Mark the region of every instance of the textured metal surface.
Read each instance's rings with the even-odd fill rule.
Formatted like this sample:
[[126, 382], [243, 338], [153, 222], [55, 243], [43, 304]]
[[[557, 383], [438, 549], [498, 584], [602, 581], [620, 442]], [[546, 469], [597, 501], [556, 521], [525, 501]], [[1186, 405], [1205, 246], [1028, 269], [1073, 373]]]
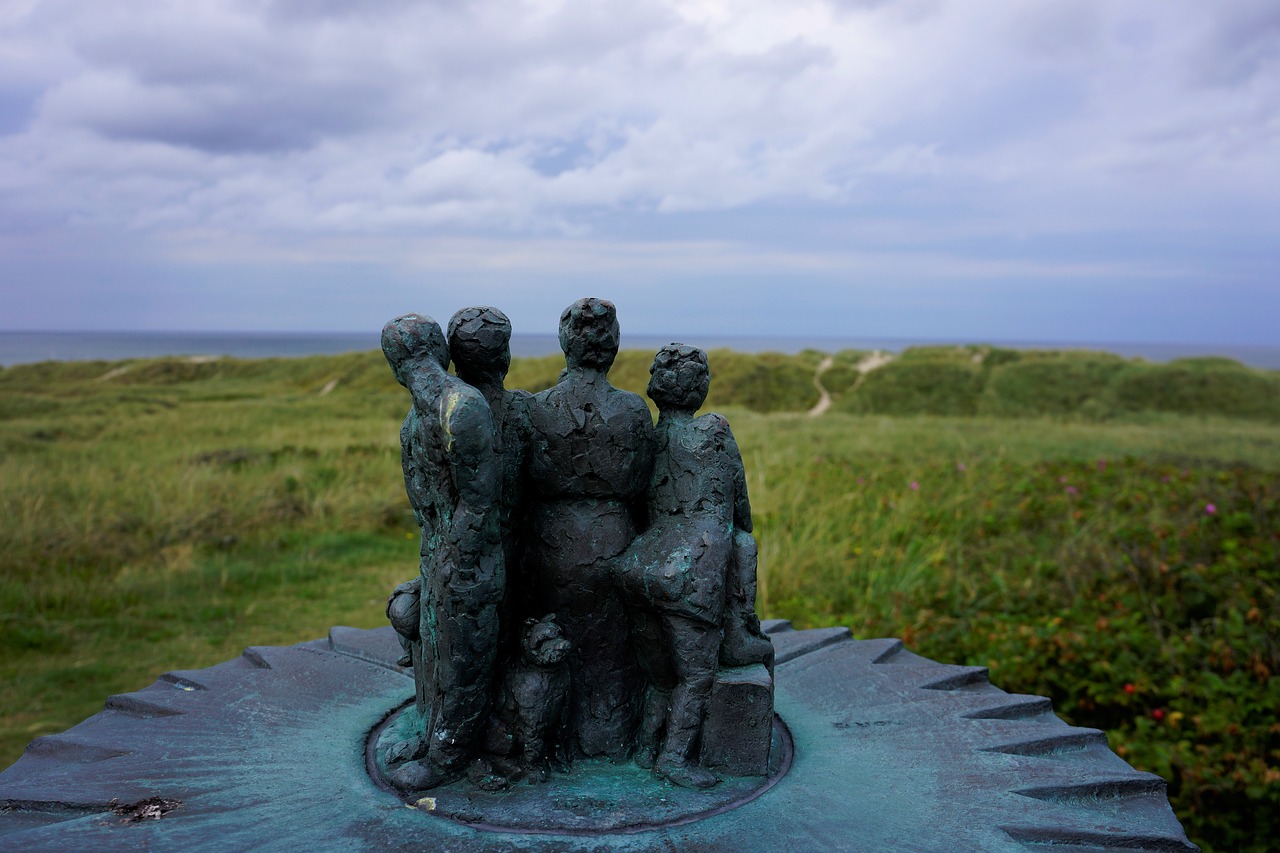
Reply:
[[[679, 826], [629, 834], [570, 836], [482, 831], [413, 809], [372, 783], [364, 765], [367, 733], [413, 694], [412, 680], [393, 663], [401, 651], [390, 629], [367, 631], [335, 627], [328, 639], [281, 648], [253, 648], [237, 659], [204, 670], [169, 673], [142, 691], [109, 698], [103, 711], [65, 733], [38, 738], [19, 761], [0, 774], [0, 849], [43, 850], [209, 849], [336, 850], [482, 850], [821, 849], [874, 851], [1193, 850], [1169, 807], [1160, 778], [1135, 771], [1108, 749], [1102, 732], [1066, 726], [1041, 697], [1011, 695], [988, 683], [985, 669], [938, 664], [906, 651], [898, 640], [852, 640], [844, 629], [792, 631], [786, 623], [765, 623], [778, 651], [776, 709], [791, 731], [795, 749], [792, 768], [772, 789], [737, 808]], [[177, 804], [157, 819], [135, 820], [118, 812], [153, 797]]]

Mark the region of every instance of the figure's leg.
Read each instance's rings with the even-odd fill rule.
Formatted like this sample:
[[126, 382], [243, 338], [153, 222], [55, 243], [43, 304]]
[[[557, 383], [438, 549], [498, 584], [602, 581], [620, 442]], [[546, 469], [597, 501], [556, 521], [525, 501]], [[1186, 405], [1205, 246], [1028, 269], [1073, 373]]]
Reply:
[[435, 685], [436, 721], [430, 740], [429, 757], [436, 765], [449, 770], [459, 770], [474, 753], [484, 733], [490, 706], [493, 671], [498, 639], [498, 606], [482, 605], [469, 610], [457, 609], [452, 612], [442, 612], [438, 621], [439, 635]]
[[763, 663], [769, 671], [773, 672], [774, 654], [772, 643], [762, 631], [755, 609], [757, 586], [757, 547], [753, 536], [745, 531], [739, 530], [734, 533], [732, 555], [729, 563], [725, 589], [724, 636], [720, 652], [720, 662], [727, 666], [743, 666], [755, 663]]
[[635, 762], [645, 769], [653, 768], [660, 737], [665, 724], [670, 692], [676, 683], [675, 672], [672, 666], [672, 655], [666, 641], [662, 623], [655, 611], [638, 608], [630, 613], [631, 639], [638, 663], [646, 681], [641, 717], [637, 736]]
[[699, 766], [692, 760], [718, 662], [720, 631], [714, 626], [673, 614], [664, 614], [663, 621], [672, 655], [672, 661], [677, 677], [677, 683], [671, 694], [666, 733], [662, 750], [654, 765], [654, 772], [683, 787], [708, 788], [720, 781], [713, 773]]
[[630, 644], [627, 615], [617, 595], [609, 588], [597, 585], [570, 605], [578, 638], [569, 654], [574, 664], [570, 669], [574, 680], [574, 715], [579, 750], [586, 756], [603, 756], [619, 761], [628, 759], [638, 720], [643, 681]]
[[521, 727], [520, 736], [522, 747], [520, 759], [525, 780], [533, 784], [540, 784], [546, 782], [549, 776], [550, 764], [545, 734], [536, 721], [524, 721]]
[[[404, 717], [406, 725], [387, 729], [380, 740], [378, 749], [383, 761], [390, 767], [417, 761], [427, 754], [431, 714], [434, 707], [433, 682], [435, 667], [435, 622], [430, 618], [437, 597], [434, 590], [419, 579], [399, 585], [393, 593], [388, 605], [388, 612], [413, 669], [415, 706], [412, 713]], [[421, 602], [418, 595], [414, 595], [411, 602], [406, 594], [416, 585], [426, 602]], [[396, 781], [406, 787], [413, 787], [412, 781]], [[406, 771], [417, 777], [418, 771]]]
[[651, 769], [655, 763], [659, 742], [664, 730], [671, 693], [652, 684], [647, 684], [643, 702], [641, 722], [639, 727], [634, 758], [636, 764], [645, 769]]
[[610, 502], [595, 504], [583, 502], [566, 506], [557, 504], [537, 506], [531, 516], [532, 530], [530, 555], [543, 605], [540, 612], [554, 612], [565, 637], [571, 644], [568, 657], [571, 682], [571, 717], [577, 754], [589, 757], [604, 756], [621, 761], [628, 757], [638, 721], [643, 682], [630, 643], [626, 612], [610, 573], [610, 561], [623, 552], [635, 535], [627, 508]]

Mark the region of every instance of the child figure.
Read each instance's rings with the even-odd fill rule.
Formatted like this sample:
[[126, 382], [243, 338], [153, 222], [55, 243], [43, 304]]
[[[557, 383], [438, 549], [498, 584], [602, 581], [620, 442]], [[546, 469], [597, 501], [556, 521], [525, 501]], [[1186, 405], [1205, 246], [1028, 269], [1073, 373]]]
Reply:
[[[693, 417], [706, 398], [710, 379], [706, 355], [699, 348], [670, 343], [655, 355], [647, 394], [659, 407], [653, 470], [647, 494], [648, 527], [616, 562], [617, 580], [634, 609], [631, 636], [648, 682], [636, 761], [679, 786], [699, 788], [713, 787], [720, 779], [694, 760], [710, 690], [722, 655], [736, 665], [754, 662], [772, 663], [772, 646], [754, 619], [755, 564], [750, 511], [741, 456], [726, 419], [716, 414]], [[721, 649], [727, 634], [730, 647]]]

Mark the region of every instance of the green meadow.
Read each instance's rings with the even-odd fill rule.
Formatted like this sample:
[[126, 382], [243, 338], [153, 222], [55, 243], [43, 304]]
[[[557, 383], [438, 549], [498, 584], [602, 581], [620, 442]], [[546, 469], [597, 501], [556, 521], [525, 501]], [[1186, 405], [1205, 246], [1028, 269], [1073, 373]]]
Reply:
[[[1174, 807], [1192, 839], [1208, 850], [1269, 850], [1280, 826], [1280, 377], [1219, 358], [1156, 365], [1098, 353], [1014, 351], [977, 347], [912, 349], [885, 364], [860, 352], [745, 355], [713, 351], [710, 407], [728, 415], [744, 454], [760, 545], [760, 613], [805, 627], [847, 624], [858, 637], [903, 637], [913, 650], [939, 661], [990, 666], [992, 682], [1011, 692], [1046, 694], [1069, 723], [1106, 729], [1112, 747], [1134, 766], [1166, 777]], [[334, 623], [377, 628], [389, 589], [416, 572], [417, 540], [399, 469], [398, 429], [409, 402], [377, 352], [299, 359], [47, 363], [0, 369], [0, 767], [17, 759], [29, 739], [69, 727], [99, 710], [106, 695], [142, 688], [164, 670], [207, 666], [235, 656], [246, 645], [288, 644], [323, 636]], [[562, 358], [516, 359], [507, 384], [537, 390], [556, 381]], [[616, 385], [643, 392], [649, 354], [624, 351], [611, 375]]]

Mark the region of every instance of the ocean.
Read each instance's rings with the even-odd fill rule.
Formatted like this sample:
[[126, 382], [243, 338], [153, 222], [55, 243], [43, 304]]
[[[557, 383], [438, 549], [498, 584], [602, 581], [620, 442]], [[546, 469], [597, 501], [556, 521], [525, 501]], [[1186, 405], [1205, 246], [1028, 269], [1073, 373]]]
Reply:
[[[116, 360], [170, 356], [228, 356], [240, 358], [290, 357], [374, 350], [379, 346], [378, 333], [327, 332], [317, 333], [270, 332], [140, 332], [0, 331], [0, 367], [49, 360]], [[1098, 350], [1160, 362], [1190, 356], [1225, 356], [1255, 367], [1280, 370], [1280, 347], [1256, 346], [1115, 342], [1007, 341], [996, 340], [980, 342], [1019, 349], [1077, 349]], [[832, 353], [844, 349], [900, 351], [910, 346], [959, 344], [970, 341], [898, 338], [726, 336], [710, 335], [690, 337], [685, 341], [707, 349], [728, 348], [743, 352], [777, 351], [791, 354], [808, 348]], [[512, 351], [515, 356], [542, 356], [560, 352], [556, 335], [513, 335]], [[672, 341], [669, 336], [622, 333], [622, 348], [653, 350]]]

